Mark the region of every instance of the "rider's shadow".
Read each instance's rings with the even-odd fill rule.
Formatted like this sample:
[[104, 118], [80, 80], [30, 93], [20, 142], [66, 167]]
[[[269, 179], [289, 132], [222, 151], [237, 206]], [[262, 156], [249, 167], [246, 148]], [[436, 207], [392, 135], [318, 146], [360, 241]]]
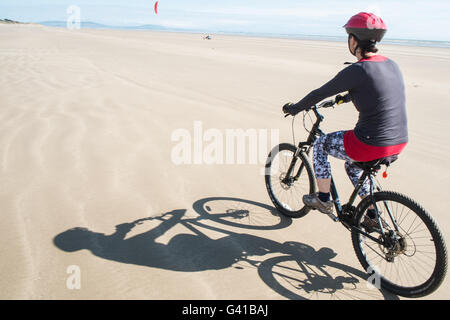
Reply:
[[[344, 271], [344, 275], [334, 276], [327, 273], [323, 267], [327, 265], [333, 265], [332, 258], [336, 256], [332, 249], [326, 248], [316, 251], [310, 246], [296, 242], [290, 242], [280, 243], [269, 239], [247, 234], [233, 232], [207, 225], [201, 222], [205, 218], [183, 219], [186, 210], [175, 210], [158, 217], [141, 219], [131, 223], [126, 223], [116, 226], [116, 231], [109, 235], [91, 231], [85, 228], [73, 228], [58, 234], [53, 240], [55, 246], [66, 252], [74, 252], [80, 250], [89, 250], [97, 257], [123, 263], [184, 272], [194, 272], [224, 269], [234, 266], [242, 269], [241, 263], [246, 263], [252, 267], [256, 267], [262, 280], [274, 290], [285, 297], [292, 299], [305, 299], [304, 295], [309, 292], [320, 291], [334, 292], [346, 284], [359, 282], [358, 277], [364, 277], [364, 273], [345, 265], [339, 264], [339, 268]], [[280, 283], [276, 276], [281, 274], [290, 268], [280, 271], [280, 263], [295, 259], [298, 265], [290, 269], [299, 269], [302, 273], [302, 277], [295, 283], [300, 287], [295, 289], [280, 287]], [[160, 243], [155, 240], [180, 223], [189, 228], [195, 234], [180, 233], [171, 238], [167, 244]], [[126, 238], [135, 226], [147, 220], [160, 220], [159, 225], [143, 233]], [[211, 239], [197, 227], [223, 233], [227, 236], [217, 239]], [[276, 257], [264, 260], [256, 258], [275, 253], [279, 253]], [[319, 274], [308, 269], [313, 265], [318, 270], [322, 270]], [[301, 294], [293, 293], [301, 289]]]
[[[274, 241], [259, 237], [219, 230], [229, 235], [216, 240], [210, 238], [200, 232], [193, 234], [184, 233], [175, 235], [167, 244], [158, 243], [155, 240], [173, 227], [181, 222], [186, 210], [176, 210], [163, 215], [160, 224], [156, 227], [146, 232], [125, 239], [126, 235], [140, 222], [147, 220], [152, 220], [152, 218], [144, 219], [131, 223], [127, 223], [116, 226], [116, 230], [113, 234], [109, 235], [91, 231], [85, 228], [74, 228], [66, 231], [56, 236], [53, 242], [60, 249], [67, 252], [71, 252], [86, 249], [92, 252], [95, 256], [106, 259], [123, 263], [159, 268], [169, 270], [189, 272], [223, 269], [229, 267], [248, 256], [262, 256], [270, 252], [280, 252], [282, 245]], [[196, 219], [188, 219], [185, 221], [193, 221]], [[207, 228], [214, 228], [201, 224]], [[190, 229], [196, 231], [192, 226]]]

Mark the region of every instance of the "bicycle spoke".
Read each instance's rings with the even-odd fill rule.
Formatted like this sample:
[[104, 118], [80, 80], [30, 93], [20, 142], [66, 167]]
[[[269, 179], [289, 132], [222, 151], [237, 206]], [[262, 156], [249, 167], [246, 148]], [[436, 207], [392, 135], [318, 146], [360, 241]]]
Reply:
[[[380, 217], [384, 222], [391, 221], [388, 227], [384, 226], [384, 229], [393, 231], [396, 237], [393, 244], [385, 247], [381, 247], [376, 243], [360, 234], [358, 234], [361, 251], [364, 255], [364, 259], [370, 266], [377, 267], [381, 274], [383, 281], [388, 281], [396, 287], [406, 290], [409, 288], [419, 288], [424, 285], [432, 276], [437, 266], [438, 253], [435, 240], [428, 224], [423, 220], [424, 214], [422, 213], [418, 214], [417, 208], [412, 204], [405, 205], [412, 201], [394, 193], [388, 192], [380, 192], [386, 199], [376, 198], [374, 204], [377, 208], [381, 208], [380, 213]], [[391, 223], [397, 225], [397, 231], [391, 228]], [[361, 214], [360, 218], [362, 222], [363, 216]], [[399, 199], [399, 201], [388, 198]], [[424, 290], [428, 290], [427, 286]]]
[[[272, 192], [279, 203], [283, 208], [289, 211], [294, 212], [301, 210], [304, 206], [302, 199], [303, 195], [309, 193], [309, 179], [305, 168], [304, 173], [298, 180], [289, 182], [291, 184], [284, 184], [281, 179], [286, 179], [286, 175], [294, 159], [292, 151], [283, 150], [276, 154], [272, 160], [273, 164], [278, 163], [278, 169], [276, 164], [269, 174]], [[297, 158], [296, 163], [292, 171], [292, 176], [294, 176], [302, 164], [301, 158]]]

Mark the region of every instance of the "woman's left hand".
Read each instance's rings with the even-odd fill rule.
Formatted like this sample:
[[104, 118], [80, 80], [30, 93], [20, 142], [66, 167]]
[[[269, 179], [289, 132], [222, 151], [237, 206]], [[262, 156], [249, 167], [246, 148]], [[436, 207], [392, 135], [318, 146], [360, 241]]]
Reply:
[[282, 111], [286, 114], [291, 114], [291, 108], [293, 105], [294, 104], [290, 102], [288, 103], [287, 103], [283, 106]]

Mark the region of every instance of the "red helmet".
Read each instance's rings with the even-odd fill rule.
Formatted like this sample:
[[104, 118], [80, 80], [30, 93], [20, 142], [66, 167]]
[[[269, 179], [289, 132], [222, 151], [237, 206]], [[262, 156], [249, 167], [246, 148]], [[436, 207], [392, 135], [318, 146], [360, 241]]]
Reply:
[[372, 13], [361, 12], [350, 18], [350, 19], [344, 27], [345, 27], [348, 34], [352, 34], [360, 40], [370, 40], [380, 42], [385, 34], [387, 30], [386, 25], [381, 18]]

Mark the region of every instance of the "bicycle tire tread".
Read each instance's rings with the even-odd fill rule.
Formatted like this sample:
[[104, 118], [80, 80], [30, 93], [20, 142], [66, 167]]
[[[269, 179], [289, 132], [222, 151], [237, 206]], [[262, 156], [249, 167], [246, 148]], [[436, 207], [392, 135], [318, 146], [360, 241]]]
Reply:
[[[439, 252], [437, 259], [436, 266], [430, 278], [422, 284], [413, 289], [396, 285], [385, 279], [381, 279], [381, 286], [385, 289], [395, 294], [410, 298], [418, 298], [429, 295], [438, 289], [444, 280], [447, 272], [448, 263], [447, 250], [443, 235], [436, 221], [422, 206], [411, 198], [400, 193], [392, 191], [381, 191], [374, 194], [374, 198], [381, 197], [387, 197], [380, 199], [385, 200], [395, 201], [400, 199], [407, 202], [413, 207], [415, 207], [413, 211], [421, 218], [428, 220], [428, 224], [424, 221], [433, 237], [433, 239], [440, 239], [436, 245], [436, 252]], [[359, 247], [358, 232], [352, 231], [351, 235], [352, 239], [352, 243], [358, 259], [363, 267], [367, 270], [369, 265], [363, 255]], [[371, 201], [370, 197], [366, 197], [358, 206], [356, 212], [355, 221], [360, 221], [361, 217]]]

